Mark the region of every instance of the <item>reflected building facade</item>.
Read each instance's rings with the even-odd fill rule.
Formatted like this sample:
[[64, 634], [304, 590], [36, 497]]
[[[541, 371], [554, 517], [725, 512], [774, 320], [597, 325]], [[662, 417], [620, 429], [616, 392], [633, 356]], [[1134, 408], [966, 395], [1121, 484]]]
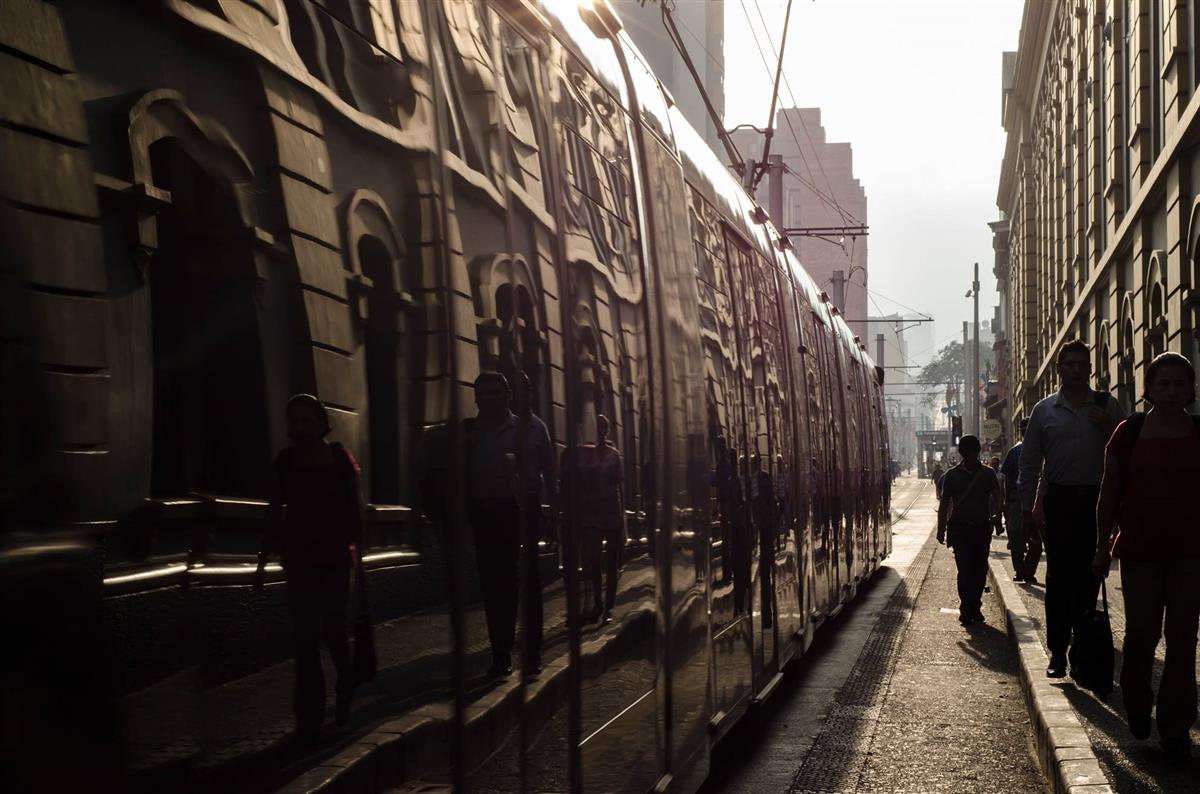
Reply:
[[[98, 592], [94, 627], [113, 654], [111, 690], [120, 776], [134, 790], [350, 787], [365, 768], [396, 784], [417, 780], [479, 791], [695, 790], [706, 775], [711, 738], [726, 733], [891, 551], [880, 374], [844, 322], [685, 118], [604, 3], [341, 0], [169, 0], [140, 3], [24, 0], [3, 10], [1, 84], [23, 87], [0, 103], [0, 220], [8, 246], [0, 273], [1, 355], [11, 396], [1, 408], [5, 502], [87, 538], [86, 577]], [[293, 667], [285, 569], [271, 559], [261, 594], [252, 587], [292, 394], [316, 394], [330, 413], [331, 434], [362, 466], [365, 570], [379, 673], [359, 690], [349, 724], [335, 728], [329, 707], [312, 754], [291, 752]], [[719, 437], [762, 471], [741, 471], [735, 581], [713, 582], [726, 557], [711, 474]], [[522, 387], [527, 404], [485, 410], [475, 385], [481, 373]], [[545, 463], [527, 467], [529, 415], [544, 421]], [[583, 459], [596, 466], [602, 492], [564, 486]]]

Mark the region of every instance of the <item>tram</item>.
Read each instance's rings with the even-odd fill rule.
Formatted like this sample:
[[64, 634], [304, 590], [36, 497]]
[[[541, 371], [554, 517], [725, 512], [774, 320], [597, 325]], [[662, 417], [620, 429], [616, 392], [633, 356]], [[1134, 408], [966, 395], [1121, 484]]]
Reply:
[[[379, 783], [448, 782], [470, 791], [693, 791], [705, 780], [711, 748], [762, 699], [891, 551], [888, 458], [880, 369], [736, 178], [686, 122], [604, 1], [435, 0], [21, 0], [3, 10], [2, 216], [12, 273], [2, 286], [11, 333], [0, 340], [12, 368], [3, 420], [10, 486], [94, 539], [114, 666], [125, 775], [151, 790], [187, 779], [237, 789], [291, 723], [285, 574], [274, 564], [264, 595], [249, 587], [288, 395], [310, 391], [326, 402], [336, 438], [360, 460], [368, 528], [365, 561], [379, 647], [380, 676], [360, 693], [351, 732], [334, 739], [321, 758], [276, 760], [256, 780], [283, 784], [370, 733]], [[545, 421], [559, 461], [596, 444], [599, 415], [620, 458], [622, 536], [603, 545], [616, 596], [604, 621], [588, 611], [593, 576], [581, 566], [573, 510], [546, 497], [537, 544], [540, 593], [523, 587], [514, 675], [488, 677], [489, 637], [472, 533], [455, 510], [432, 510], [421, 488], [431, 433], [474, 415], [473, 381], [489, 370], [528, 380], [533, 411]], [[530, 599], [539, 600], [540, 670], [523, 669]], [[447, 485], [451, 507], [466, 485]]]

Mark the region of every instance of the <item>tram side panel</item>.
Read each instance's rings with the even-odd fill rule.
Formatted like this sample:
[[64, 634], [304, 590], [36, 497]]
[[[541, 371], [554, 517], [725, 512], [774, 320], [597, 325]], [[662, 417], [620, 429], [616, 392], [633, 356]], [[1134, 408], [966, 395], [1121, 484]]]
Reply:
[[[733, 279], [724, 238], [724, 225], [720, 213], [694, 186], [689, 193], [696, 275], [699, 291], [699, 320], [705, 366], [704, 379], [707, 431], [716, 513], [709, 559], [711, 582], [710, 609], [712, 714], [717, 731], [726, 730], [749, 701], [752, 682], [750, 625], [742, 607], [735, 602], [742, 594], [738, 564], [742, 541], [737, 535], [741, 528], [737, 456], [743, 454], [746, 432], [746, 401], [740, 363], [742, 350], [736, 319]], [[719, 459], [723, 448], [726, 460]]]
[[785, 506], [785, 530], [795, 551], [795, 592], [789, 597], [793, 614], [792, 623], [796, 632], [808, 632], [814, 603], [812, 581], [815, 577], [814, 554], [814, 509], [818, 495], [812, 492], [814, 447], [811, 435], [811, 376], [808, 372], [800, 316], [804, 302], [788, 270], [780, 272], [782, 322], [784, 333], [784, 354], [787, 358], [790, 375], [790, 388], [794, 450], [786, 475], [789, 491]]

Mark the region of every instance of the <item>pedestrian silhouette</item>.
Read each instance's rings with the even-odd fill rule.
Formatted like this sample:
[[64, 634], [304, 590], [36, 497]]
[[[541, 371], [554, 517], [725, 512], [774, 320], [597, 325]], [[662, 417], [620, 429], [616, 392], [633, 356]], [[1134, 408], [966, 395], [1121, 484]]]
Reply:
[[960, 622], [967, 625], [984, 621], [981, 609], [991, 534], [991, 518], [997, 510], [999, 485], [995, 471], [979, 462], [980, 442], [974, 435], [963, 435], [958, 446], [963, 461], [944, 475], [938, 514], [937, 540], [953, 548], [957, 569], [957, 583], [960, 602]]
[[1120, 683], [1131, 734], [1142, 740], [1151, 735], [1151, 710], [1155, 703], [1152, 680], [1155, 653], [1161, 636], [1166, 636], [1166, 656], [1157, 698], [1157, 721], [1161, 744], [1170, 757], [1186, 758], [1191, 752], [1189, 732], [1197, 717], [1196, 645], [1200, 606], [1200, 502], [1194, 492], [1200, 477], [1200, 418], [1186, 413], [1195, 399], [1195, 372], [1189, 360], [1171, 351], [1157, 356], [1147, 368], [1145, 401], [1151, 405], [1147, 414], [1135, 413], [1119, 425], [1107, 445], [1102, 486], [1097, 508], [1098, 544], [1093, 563], [1093, 574], [1107, 577], [1112, 556], [1119, 559], [1126, 623]]
[[[1001, 467], [1004, 508], [1008, 545], [1014, 569], [1014, 581], [1035, 584], [1037, 567], [1042, 553], [1041, 537], [1036, 533], [1026, 533], [1023, 526], [1019, 487], [1019, 463], [1023, 441], [1018, 441], [1007, 453]], [[1028, 419], [1022, 419], [1018, 425], [1023, 438], [1028, 425]]]
[[557, 480], [554, 473], [555, 461], [554, 449], [545, 422], [533, 412], [529, 377], [523, 372], [518, 372], [514, 378], [513, 410], [517, 418], [517, 458], [520, 490], [522, 567], [524, 574], [524, 600], [523, 623], [525, 631], [525, 651], [523, 666], [527, 675], [535, 675], [542, 670], [541, 652], [543, 641], [543, 609], [539, 554], [539, 542], [542, 536], [543, 496], [553, 505], [557, 502]]
[[621, 560], [626, 538], [623, 486], [623, 462], [619, 452], [609, 439], [610, 424], [606, 415], [600, 414], [596, 420], [596, 444], [579, 446], [570, 457], [568, 467], [575, 500], [575, 521], [578, 532], [585, 589], [590, 585], [591, 607], [583, 609], [585, 622], [610, 623], [615, 605]]
[[342, 726], [349, 718], [354, 685], [347, 631], [347, 617], [351, 569], [361, 561], [362, 520], [358, 465], [348, 449], [325, 440], [331, 430], [326, 407], [313, 395], [297, 394], [288, 401], [286, 410], [288, 434], [293, 444], [281, 450], [275, 461], [276, 483], [255, 577], [256, 590], [261, 591], [267, 556], [278, 550], [283, 563], [294, 639], [296, 743], [305, 746], [318, 740], [325, 709], [325, 684], [320, 659], [321, 643], [328, 648], [336, 674], [336, 722]]
[[773, 584], [774, 551], [777, 522], [777, 507], [774, 483], [770, 473], [763, 469], [761, 456], [756, 454], [752, 456], [752, 505], [754, 522], [758, 537], [759, 549], [759, 573], [763, 628], [770, 628], [773, 624], [772, 596]]
[[742, 614], [750, 610], [750, 589], [752, 554], [754, 532], [752, 511], [753, 507], [751, 495], [752, 481], [748, 460], [742, 455], [738, 460], [738, 475], [735, 483], [732, 526], [731, 531], [731, 553], [734, 583], [734, 616]]
[[1022, 506], [1022, 530], [1028, 538], [1039, 534], [1033, 513], [1040, 472], [1045, 479], [1044, 511], [1047, 564], [1045, 605], [1048, 643], [1051, 656], [1046, 675], [1055, 679], [1067, 674], [1067, 653], [1075, 625], [1095, 603], [1099, 582], [1090, 569], [1096, 543], [1096, 506], [1104, 463], [1104, 445], [1123, 414], [1115, 399], [1106, 393], [1093, 391], [1088, 384], [1091, 368], [1089, 349], [1083, 341], [1072, 340], [1061, 348], [1055, 361], [1061, 384], [1059, 391], [1037, 403], [1031, 412], [1019, 460], [1019, 484]]
[[519, 583], [521, 524], [517, 459], [521, 432], [517, 417], [510, 409], [510, 391], [507, 379], [499, 372], [483, 372], [473, 382], [478, 416], [464, 420], [468, 515], [474, 541], [477, 569], [483, 598], [492, 658], [488, 673], [494, 677], [512, 673], [512, 650], [515, 638]]

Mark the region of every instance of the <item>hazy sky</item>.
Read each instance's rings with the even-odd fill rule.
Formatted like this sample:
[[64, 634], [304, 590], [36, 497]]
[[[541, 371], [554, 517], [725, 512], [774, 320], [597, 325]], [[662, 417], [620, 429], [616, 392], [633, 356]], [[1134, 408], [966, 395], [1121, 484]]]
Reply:
[[[1005, 137], [1001, 125], [1001, 52], [1016, 49], [1023, 1], [1013, 0], [794, 0], [784, 69], [798, 107], [820, 106], [828, 140], [852, 142], [855, 172], [868, 195], [870, 288], [875, 304], [867, 304], [871, 314], [919, 310], [935, 317], [934, 338], [940, 345], [961, 335], [961, 321], [971, 319], [971, 301], [963, 297], [970, 287], [972, 263], [979, 261], [981, 274], [980, 320], [991, 319], [996, 299], [989, 221], [999, 218], [995, 198]], [[778, 48], [786, 0], [726, 0], [725, 98], [727, 127], [741, 123], [766, 124], [772, 84], [750, 31], [752, 23], [770, 63], [775, 63], [758, 14], [760, 10], [774, 46]], [[923, 363], [933, 352], [913, 350], [911, 357]], [[785, 88], [781, 87], [781, 105], [793, 104]]]

